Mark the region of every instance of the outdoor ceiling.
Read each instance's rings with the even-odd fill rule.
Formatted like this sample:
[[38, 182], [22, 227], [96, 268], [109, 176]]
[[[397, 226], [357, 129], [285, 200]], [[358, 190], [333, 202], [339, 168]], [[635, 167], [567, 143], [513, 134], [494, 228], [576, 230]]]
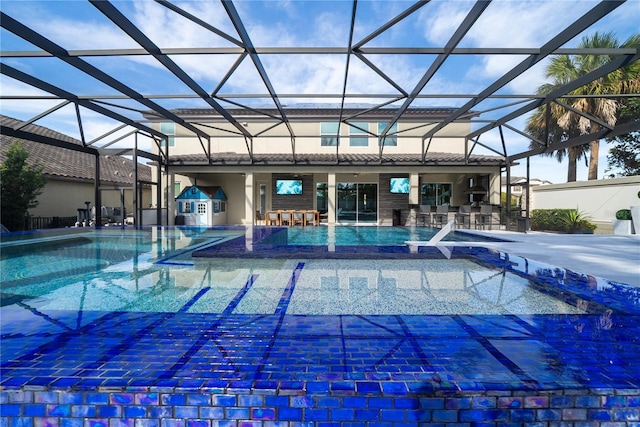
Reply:
[[[19, 127], [2, 126], [2, 134], [67, 146], [29, 133], [23, 128], [34, 122], [77, 137], [90, 152], [127, 154], [146, 145], [137, 136], [157, 145], [165, 135], [151, 128], [143, 114], [153, 112], [160, 118], [180, 124], [205, 141], [209, 136], [194, 124], [175, 114], [174, 109], [212, 108], [249, 141], [255, 136], [234, 115], [240, 108], [270, 117], [286, 128], [293, 142], [296, 136], [287, 109], [329, 105], [342, 109], [363, 105], [365, 109], [396, 108], [397, 113], [381, 137], [411, 108], [451, 108], [422, 135], [426, 141], [448, 124], [458, 121], [471, 122], [471, 132], [460, 136], [469, 139], [470, 154], [492, 154], [515, 160], [559, 148], [539, 140], [533, 149], [524, 131], [527, 117], [539, 106], [552, 102], [579, 87], [640, 58], [640, 49], [577, 49], [581, 37], [606, 29], [615, 30], [620, 16], [638, 15], [638, 2], [617, 1], [533, 2], [540, 12], [505, 23], [499, 13], [519, 2], [367, 1], [260, 2], [254, 1], [192, 2], [188, 1], [51, 1], [47, 23], [37, 9], [27, 12], [30, 2], [3, 1], [0, 19], [2, 47], [0, 54], [2, 113], [24, 121]], [[561, 54], [608, 54], [613, 59], [604, 66], [544, 96], [536, 94], [540, 78], [550, 57]], [[603, 129], [563, 143], [562, 148], [640, 129], [640, 121]], [[504, 33], [506, 28], [517, 26], [517, 39]], [[137, 154], [160, 161], [167, 161], [146, 151]], [[474, 78], [474, 70], [484, 69], [484, 79]], [[295, 10], [279, 10], [292, 3]], [[68, 131], [71, 116], [74, 132]]]

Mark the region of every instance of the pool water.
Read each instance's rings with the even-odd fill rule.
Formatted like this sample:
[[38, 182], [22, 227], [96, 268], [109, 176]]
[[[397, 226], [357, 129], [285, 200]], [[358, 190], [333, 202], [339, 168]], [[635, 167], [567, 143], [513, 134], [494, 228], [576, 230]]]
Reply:
[[[175, 392], [213, 390], [217, 393], [257, 395], [266, 387], [271, 394], [318, 393], [335, 396], [354, 395], [380, 396], [386, 393], [404, 397], [438, 392], [459, 393], [498, 390], [550, 390], [588, 388], [640, 389], [640, 293], [638, 289], [483, 248], [460, 245], [452, 246], [448, 258], [436, 249], [422, 248], [414, 253], [381, 251], [378, 245], [358, 245], [353, 259], [302, 255], [309, 241], [299, 246], [284, 243], [264, 245], [268, 258], [255, 257], [261, 236], [271, 238], [280, 230], [233, 227], [216, 229], [156, 228], [141, 230], [86, 230], [58, 236], [36, 234], [21, 240], [3, 239], [0, 269], [2, 276], [0, 317], [2, 378], [1, 390], [103, 390]], [[204, 251], [209, 257], [193, 256]]]
[[[289, 245], [402, 245], [407, 241], [429, 241], [441, 229], [429, 227], [390, 227], [368, 226], [323, 226], [321, 227], [295, 227], [287, 229]], [[491, 241], [495, 239], [461, 231], [455, 230], [445, 236], [444, 241], [467, 242]]]
[[[156, 230], [149, 232], [100, 230], [66, 238], [64, 245], [56, 240], [23, 245], [12, 243], [3, 249], [1, 263], [3, 305], [16, 301], [35, 310], [51, 310], [161, 312], [258, 314], [274, 314], [287, 291], [287, 314], [366, 315], [422, 314], [427, 315], [458, 314], [512, 314], [579, 313], [580, 309], [556, 297], [514, 273], [481, 265], [470, 259], [365, 259], [356, 260], [288, 258], [248, 259], [229, 258], [190, 259], [193, 251], [214, 247], [245, 236], [237, 230], [188, 229]], [[362, 245], [367, 237], [379, 244], [383, 241], [397, 243], [417, 232], [386, 227], [389, 231], [371, 227], [335, 227], [333, 243], [353, 243], [356, 235]], [[302, 237], [308, 229], [288, 229], [289, 243], [312, 242], [327, 234], [326, 227], [314, 227], [309, 238]]]

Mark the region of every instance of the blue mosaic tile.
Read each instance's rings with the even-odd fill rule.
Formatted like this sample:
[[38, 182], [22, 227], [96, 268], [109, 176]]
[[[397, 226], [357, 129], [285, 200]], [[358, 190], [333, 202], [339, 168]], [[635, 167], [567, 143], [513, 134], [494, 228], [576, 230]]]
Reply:
[[[623, 422], [634, 422], [640, 403], [640, 368], [637, 362], [640, 331], [636, 292], [614, 283], [593, 290], [587, 277], [565, 270], [535, 271], [534, 286], [554, 286], [561, 300], [571, 303], [582, 297], [588, 299], [588, 310], [580, 314], [563, 315], [321, 316], [287, 314], [299, 279], [309, 266], [296, 260], [284, 284], [276, 310], [263, 315], [236, 314], [241, 302], [258, 287], [260, 276], [250, 276], [239, 291], [234, 290], [222, 315], [189, 312], [212, 290], [205, 287], [186, 300], [176, 313], [112, 313], [82, 312], [83, 326], [62, 332], [45, 325], [32, 336], [17, 333], [3, 340], [1, 390], [34, 390], [25, 396], [25, 410], [40, 415], [45, 404], [45, 416], [101, 417], [146, 415], [167, 418], [168, 423], [178, 422], [172, 409], [160, 409], [156, 404], [175, 405], [177, 413], [193, 418], [196, 426], [200, 417], [220, 420], [225, 415], [206, 407], [210, 400], [235, 416], [243, 415], [266, 422], [288, 416], [295, 422], [317, 417], [319, 422], [358, 421], [354, 411], [376, 411], [381, 421], [403, 422], [399, 411], [411, 411], [412, 422], [433, 412], [433, 419], [445, 419], [452, 410], [468, 418], [460, 422], [506, 421], [559, 420], [557, 408], [566, 408], [566, 417], [605, 417], [598, 407], [600, 401]], [[458, 248], [452, 252], [453, 259], [470, 259], [524, 277], [523, 259], [480, 248]], [[383, 254], [394, 259], [426, 259], [438, 256], [427, 249], [408, 255], [395, 248], [355, 249], [347, 255], [371, 263]], [[591, 389], [593, 395], [537, 396], [506, 396], [506, 392], [558, 390]], [[79, 314], [62, 311], [43, 313], [60, 324], [75, 325]], [[460, 397], [460, 393], [505, 391], [500, 397]], [[258, 250], [275, 250], [282, 235], [255, 232], [274, 241]], [[104, 393], [89, 393], [83, 402], [83, 390], [111, 392], [110, 401], [104, 402]], [[18, 404], [1, 393], [3, 407]], [[346, 255], [349, 248], [341, 248], [334, 258]], [[614, 310], [608, 315], [602, 311], [605, 304]], [[308, 259], [324, 258], [323, 250]], [[124, 404], [124, 413], [113, 408]], [[478, 420], [480, 411], [487, 419]]]
[[277, 414], [279, 420], [290, 421], [298, 421], [302, 420], [303, 412], [301, 408], [291, 407], [282, 408], [278, 409]]
[[60, 422], [59, 426], [62, 427], [83, 427], [84, 420], [80, 418], [65, 418], [60, 420]]
[[6, 417], [16, 416], [20, 415], [21, 411], [21, 406], [17, 404], [9, 404], [3, 403], [0, 415]]
[[386, 382], [382, 384], [383, 394], [396, 395], [406, 395], [408, 391], [406, 384], [402, 382]]
[[34, 417], [41, 417], [45, 416], [46, 412], [46, 405], [44, 404], [25, 404], [23, 407], [23, 411], [24, 415]]
[[71, 414], [74, 417], [87, 417], [94, 418], [96, 415], [96, 406], [90, 405], [72, 405]]

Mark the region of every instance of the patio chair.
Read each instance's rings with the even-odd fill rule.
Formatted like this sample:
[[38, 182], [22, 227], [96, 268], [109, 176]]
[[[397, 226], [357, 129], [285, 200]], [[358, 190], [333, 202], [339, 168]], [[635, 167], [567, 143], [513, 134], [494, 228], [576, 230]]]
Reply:
[[303, 226], [304, 224], [304, 217], [303, 212], [299, 211], [294, 211], [292, 214], [292, 220], [291, 225], [296, 226], [294, 225], [299, 225]]
[[470, 228], [471, 210], [471, 205], [464, 205], [459, 207], [459, 211], [455, 215], [455, 219], [456, 227]]
[[280, 213], [280, 225], [282, 226], [286, 225], [291, 226], [292, 224], [292, 215], [290, 211], [283, 211], [281, 212]]
[[437, 205], [436, 210], [433, 221], [434, 221], [434, 224], [437, 228], [438, 224], [441, 227], [448, 222], [448, 209], [449, 209], [448, 205]]
[[317, 211], [305, 211], [304, 216], [304, 224], [307, 225], [312, 225], [317, 226], [318, 224], [318, 219], [317, 221], [318, 216]]
[[266, 225], [280, 225], [280, 220], [278, 212], [273, 211], [269, 211], [268, 213], [267, 211], [266, 221]]
[[493, 208], [489, 205], [482, 205], [480, 208], [480, 212], [475, 214], [475, 225], [476, 229], [480, 228], [484, 230], [484, 228], [488, 223], [490, 231], [492, 226], [492, 214]]
[[264, 223], [265, 225], [266, 223], [265, 217], [263, 214], [260, 210], [256, 210], [256, 224], [259, 225]]
[[427, 224], [431, 225], [431, 206], [429, 205], [420, 205], [418, 215], [418, 220], [422, 219], [423, 226], [427, 226]]

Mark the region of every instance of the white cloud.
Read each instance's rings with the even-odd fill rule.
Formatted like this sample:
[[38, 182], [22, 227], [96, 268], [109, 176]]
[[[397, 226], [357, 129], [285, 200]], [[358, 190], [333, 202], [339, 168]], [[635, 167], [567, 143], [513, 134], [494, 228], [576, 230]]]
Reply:
[[424, 36], [426, 40], [436, 46], [445, 44], [451, 37], [468, 12], [473, 3], [464, 1], [458, 1], [454, 2], [435, 2], [421, 9], [419, 17], [419, 22], [424, 28]]
[[11, 16], [67, 50], [123, 48], [134, 48], [138, 47], [130, 38], [109, 21], [96, 9], [90, 6], [86, 9], [95, 14], [85, 14], [82, 19], [77, 19], [72, 12], [79, 6], [88, 7], [74, 1], [52, 2], [47, 6], [56, 6], [55, 10], [45, 7], [40, 7], [32, 2], [17, 2], [9, 1], [3, 3], [3, 10], [6, 5]]

